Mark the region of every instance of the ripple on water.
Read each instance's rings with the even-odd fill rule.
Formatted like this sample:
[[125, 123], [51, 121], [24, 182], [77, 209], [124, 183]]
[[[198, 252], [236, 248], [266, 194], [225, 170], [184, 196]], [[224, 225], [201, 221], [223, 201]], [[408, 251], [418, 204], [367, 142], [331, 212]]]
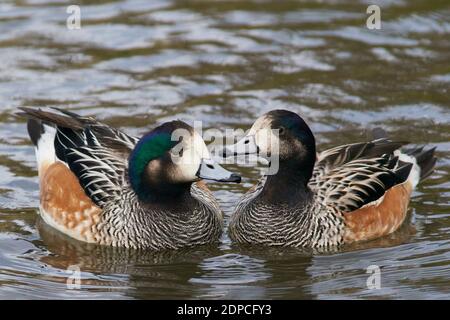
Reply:
[[[382, 9], [382, 30], [370, 30], [365, 27], [367, 0], [319, 4], [315, 1], [253, 4], [245, 2], [197, 2], [130, 0], [82, 1], [82, 29], [70, 31], [65, 28], [67, 1], [39, 0], [13, 0], [0, 3], [0, 182], [0, 298], [177, 298], [181, 299], [204, 298], [292, 298], [448, 298], [450, 219], [449, 211], [450, 183], [448, 72], [448, 35], [450, 31], [448, 5], [441, 1], [412, 2], [387, 0], [378, 2]], [[39, 192], [34, 154], [23, 119], [13, 116], [19, 106], [57, 106], [97, 118], [138, 137], [162, 122], [179, 118], [191, 123], [202, 119], [204, 129], [249, 128], [257, 116], [275, 108], [284, 108], [300, 113], [311, 126], [320, 149], [366, 139], [368, 130], [381, 125], [395, 139], [436, 145], [438, 159], [436, 172], [413, 193], [409, 220], [396, 233], [384, 238], [323, 254], [277, 248], [241, 247], [233, 244], [226, 232], [230, 217], [238, 200], [258, 179], [261, 168], [245, 165], [225, 164], [228, 169], [243, 174], [242, 184], [209, 184], [224, 211], [225, 230], [218, 245], [171, 252], [153, 253], [88, 245], [68, 238], [45, 225], [37, 216]], [[368, 290], [366, 267], [373, 264], [381, 267], [381, 290]], [[82, 289], [67, 290], [67, 268], [73, 264], [81, 267]]]
[[238, 293], [239, 298], [248, 298], [255, 299], [264, 297], [264, 287], [257, 283], [268, 279], [272, 276], [265, 269], [263, 260], [252, 258], [248, 256], [235, 254], [226, 254], [221, 256], [205, 259], [200, 265], [202, 272], [201, 276], [192, 278], [188, 281], [194, 284], [203, 286], [200, 290], [199, 297], [204, 298], [226, 298], [231, 299], [235, 298]]

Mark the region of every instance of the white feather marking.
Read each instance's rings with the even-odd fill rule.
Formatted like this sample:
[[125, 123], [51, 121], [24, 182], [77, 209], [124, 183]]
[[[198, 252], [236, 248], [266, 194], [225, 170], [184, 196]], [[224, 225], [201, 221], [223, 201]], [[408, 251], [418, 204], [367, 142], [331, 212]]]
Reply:
[[40, 137], [37, 143], [37, 147], [35, 148], [39, 174], [43, 174], [42, 173], [43, 166], [47, 166], [52, 164], [57, 160], [55, 151], [54, 142], [55, 137], [56, 133], [56, 129], [52, 126], [44, 125], [44, 133]]
[[419, 183], [420, 179], [421, 170], [415, 158], [409, 155], [403, 153], [399, 150], [395, 150], [397, 151], [394, 151], [394, 155], [399, 157], [399, 161], [400, 160], [404, 162], [413, 163], [413, 166], [409, 175], [408, 179], [411, 183], [414, 189], [417, 185]]

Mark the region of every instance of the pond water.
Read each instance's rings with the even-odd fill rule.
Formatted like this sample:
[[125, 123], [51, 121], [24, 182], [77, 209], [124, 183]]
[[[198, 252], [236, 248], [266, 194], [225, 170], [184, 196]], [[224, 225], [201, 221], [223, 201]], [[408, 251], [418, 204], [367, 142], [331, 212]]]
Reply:
[[[66, 8], [74, 1], [56, 0], [5, 0], [0, 5], [0, 298], [120, 298], [125, 299], [194, 298], [229, 299], [390, 298], [450, 298], [450, 5], [448, 1], [273, 1], [238, 1], [81, 0], [81, 30], [68, 30]], [[224, 231], [220, 244], [173, 252], [152, 253], [87, 245], [68, 238], [43, 224], [37, 213], [39, 188], [34, 154], [23, 120], [14, 115], [18, 106], [55, 106], [94, 116], [131, 134], [139, 135], [167, 120], [178, 118], [190, 122], [201, 119], [205, 128], [248, 128], [258, 116], [273, 108], [284, 108], [300, 113], [312, 127], [320, 149], [367, 139], [367, 130], [379, 125], [387, 130], [392, 138], [436, 146], [439, 159], [435, 173], [413, 193], [408, 220], [401, 229], [388, 237], [343, 248], [335, 252], [316, 254], [295, 250], [235, 246]], [[228, 169], [242, 172], [243, 184], [210, 184], [225, 213], [226, 223], [239, 198], [259, 177], [259, 169], [229, 165]], [[381, 7], [381, 30], [368, 30], [366, 8], [374, 3]], [[381, 289], [369, 289], [366, 284], [370, 264], [381, 267]], [[66, 285], [69, 266], [79, 266], [82, 280], [80, 289], [69, 290]]]

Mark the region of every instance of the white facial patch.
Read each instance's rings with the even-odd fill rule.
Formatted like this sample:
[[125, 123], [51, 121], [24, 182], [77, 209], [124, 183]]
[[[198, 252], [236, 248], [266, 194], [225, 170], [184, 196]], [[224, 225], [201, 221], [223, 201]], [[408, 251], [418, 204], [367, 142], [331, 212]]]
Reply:
[[254, 123], [249, 131], [248, 135], [254, 135], [261, 129], [266, 128], [270, 128], [271, 123], [271, 119], [267, 115], [263, 115], [254, 122], [256, 123]]
[[271, 129], [271, 124], [272, 120], [268, 115], [263, 115], [255, 121], [248, 134], [248, 136], [254, 136], [254, 141], [261, 157], [265, 158], [269, 155], [274, 155], [278, 154], [279, 148], [279, 136], [277, 130]]
[[211, 157], [202, 137], [194, 130], [191, 131], [183, 128], [174, 130], [172, 134], [172, 140], [177, 141], [182, 137], [182, 141], [172, 148], [171, 153], [171, 159], [176, 167], [172, 177], [174, 182], [185, 182], [194, 181], [198, 179], [196, 175], [199, 169], [202, 159], [210, 159]]
[[262, 128], [256, 132], [255, 137], [255, 142], [259, 150], [260, 156], [266, 158], [270, 156], [279, 155], [279, 137], [278, 130], [274, 129], [266, 128]]

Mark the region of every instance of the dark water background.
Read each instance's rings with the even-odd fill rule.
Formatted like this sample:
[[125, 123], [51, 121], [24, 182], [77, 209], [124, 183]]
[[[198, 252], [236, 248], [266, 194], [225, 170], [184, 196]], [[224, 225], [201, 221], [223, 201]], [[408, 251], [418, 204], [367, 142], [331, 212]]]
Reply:
[[[67, 6], [75, 1], [49, 0], [3, 0], [0, 5], [0, 298], [294, 298], [450, 298], [450, 97], [450, 5], [449, 1], [256, 1], [203, 1], [81, 0], [82, 30], [66, 29]], [[298, 112], [310, 123], [321, 149], [339, 144], [361, 141], [366, 138], [366, 130], [381, 125], [396, 139], [437, 146], [437, 171], [415, 191], [411, 203], [410, 218], [399, 231], [385, 238], [344, 248], [338, 252], [318, 254], [288, 250], [233, 246], [225, 232], [219, 245], [180, 251], [153, 254], [86, 245], [70, 239], [43, 225], [37, 215], [38, 183], [34, 154], [22, 119], [15, 118], [14, 113], [19, 106], [58, 106], [97, 118], [138, 136], [161, 122], [176, 118], [191, 122], [201, 119], [206, 128], [248, 128], [257, 116], [273, 108], [285, 108]], [[257, 180], [258, 169], [239, 168], [244, 177], [242, 185], [210, 185], [228, 218], [240, 195]], [[380, 4], [382, 16], [382, 30], [370, 30], [365, 27], [367, 5]], [[67, 290], [67, 267], [77, 264], [81, 269], [82, 285], [80, 290]], [[370, 265], [381, 266], [381, 290], [368, 290], [366, 268]]]

